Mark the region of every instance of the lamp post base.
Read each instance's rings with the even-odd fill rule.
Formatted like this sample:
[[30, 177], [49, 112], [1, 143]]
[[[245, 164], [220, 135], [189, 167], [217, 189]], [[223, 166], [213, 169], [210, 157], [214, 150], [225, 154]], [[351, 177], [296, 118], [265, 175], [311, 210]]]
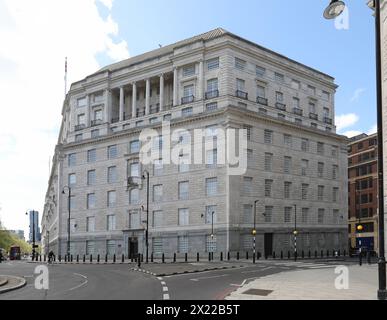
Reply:
[[380, 257], [378, 263], [379, 282], [378, 299], [379, 300], [387, 300], [386, 280], [386, 262], [384, 257]]
[[387, 300], [387, 291], [385, 290], [378, 290], [378, 300]]

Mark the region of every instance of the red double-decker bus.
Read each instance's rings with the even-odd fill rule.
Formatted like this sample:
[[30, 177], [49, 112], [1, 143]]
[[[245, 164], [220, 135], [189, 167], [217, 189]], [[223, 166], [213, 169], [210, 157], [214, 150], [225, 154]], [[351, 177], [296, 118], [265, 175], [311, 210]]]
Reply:
[[9, 259], [12, 260], [20, 260], [21, 258], [21, 253], [20, 246], [17, 246], [15, 245], [10, 247], [9, 255]]

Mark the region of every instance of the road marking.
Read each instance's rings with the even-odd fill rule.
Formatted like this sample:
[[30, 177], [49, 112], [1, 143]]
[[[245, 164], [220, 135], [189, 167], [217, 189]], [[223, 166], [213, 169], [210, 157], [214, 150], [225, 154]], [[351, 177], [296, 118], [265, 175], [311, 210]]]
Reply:
[[163, 287], [163, 292], [167, 292], [168, 291], [168, 287], [164, 286]]
[[162, 280], [164, 279], [161, 277], [157, 277], [157, 279], [161, 281]]
[[236, 284], [229, 284], [232, 286], [241, 287], [249, 280], [253, 280], [261, 278], [259, 277], [251, 277], [253, 278], [248, 278], [243, 281], [240, 285]]
[[163, 294], [163, 300], [169, 300], [170, 298], [169, 294]]
[[85, 279], [86, 280], [79, 285], [69, 289], [68, 291], [72, 291], [77, 289], [87, 284], [88, 282], [87, 277], [84, 275], [76, 273], [73, 273], [73, 274], [81, 277]]
[[208, 277], [204, 277], [192, 279], [189, 280], [194, 281], [198, 282], [200, 280], [212, 279], [217, 278], [229, 276], [229, 274], [225, 274], [221, 275]]
[[259, 272], [265, 271], [271, 269], [275, 268], [273, 267], [266, 267], [266, 268], [255, 270], [245, 271], [240, 273], [245, 274]]
[[161, 281], [161, 284], [164, 286], [166, 286], [166, 283], [163, 281]]

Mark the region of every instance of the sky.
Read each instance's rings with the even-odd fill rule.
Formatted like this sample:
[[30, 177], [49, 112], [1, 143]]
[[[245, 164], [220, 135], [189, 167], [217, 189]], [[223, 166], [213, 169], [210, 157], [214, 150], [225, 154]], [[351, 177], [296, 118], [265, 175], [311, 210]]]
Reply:
[[376, 132], [374, 22], [371, 11], [366, 5], [367, 0], [347, 0], [347, 12], [338, 20], [325, 20], [321, 15], [330, 0], [270, 0], [197, 0], [189, 3], [179, 0], [0, 0], [0, 215], [0, 219], [7, 228], [28, 230], [27, 210], [34, 209], [42, 213], [49, 175], [49, 165], [56, 144], [61, 121], [61, 111], [64, 95], [64, 59], [68, 56], [68, 89], [72, 82], [80, 80], [108, 64], [155, 49], [204, 32], [220, 27], [334, 77], [338, 88], [335, 102], [337, 131], [350, 137], [360, 133], [371, 133]]

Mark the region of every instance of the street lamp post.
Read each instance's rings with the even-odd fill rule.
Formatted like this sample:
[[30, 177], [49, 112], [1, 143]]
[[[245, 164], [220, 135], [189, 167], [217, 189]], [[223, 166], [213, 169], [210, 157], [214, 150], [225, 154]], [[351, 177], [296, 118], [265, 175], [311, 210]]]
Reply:
[[67, 249], [67, 256], [70, 257], [70, 229], [71, 211], [71, 188], [67, 186], [64, 186], [62, 192], [62, 194], [66, 194], [66, 189], [68, 193], [68, 221], [67, 226], [68, 230]]
[[47, 253], [48, 255], [50, 251], [49, 248], [49, 230], [46, 231], [47, 237]]
[[[379, 239], [379, 252], [378, 269], [379, 277], [378, 300], [387, 300], [386, 281], [386, 265], [385, 254], [384, 231], [384, 193], [383, 178], [384, 180], [383, 171], [383, 130], [382, 85], [382, 75], [381, 52], [381, 15], [380, 8], [381, 0], [373, 0], [373, 6], [375, 10], [375, 35], [376, 57], [376, 82], [377, 104], [377, 124], [378, 146], [378, 206], [379, 210], [378, 214], [379, 220], [378, 229]], [[338, 17], [345, 9], [344, 1], [332, 0], [324, 13], [324, 18], [331, 19]]]
[[260, 200], [255, 200], [254, 203], [254, 225], [252, 233], [253, 235], [253, 263], [255, 263], [256, 259], [256, 227], [256, 205], [259, 201]]
[[[32, 213], [32, 261], [34, 261], [35, 257], [35, 210], [30, 211], [31, 215]], [[26, 212], [26, 215], [28, 215], [28, 212]]]
[[146, 243], [146, 263], [148, 263], [149, 244], [149, 172], [146, 170], [144, 170], [142, 175], [142, 179], [146, 179], [147, 181], [147, 198], [146, 203], [147, 201], [146, 212], [146, 217], [147, 215], [146, 222], [146, 229], [145, 233]]
[[294, 233], [293, 231], [294, 237], [294, 260], [297, 261], [297, 233], [298, 235], [297, 226], [297, 207], [295, 203], [294, 208], [295, 216], [295, 220]]

